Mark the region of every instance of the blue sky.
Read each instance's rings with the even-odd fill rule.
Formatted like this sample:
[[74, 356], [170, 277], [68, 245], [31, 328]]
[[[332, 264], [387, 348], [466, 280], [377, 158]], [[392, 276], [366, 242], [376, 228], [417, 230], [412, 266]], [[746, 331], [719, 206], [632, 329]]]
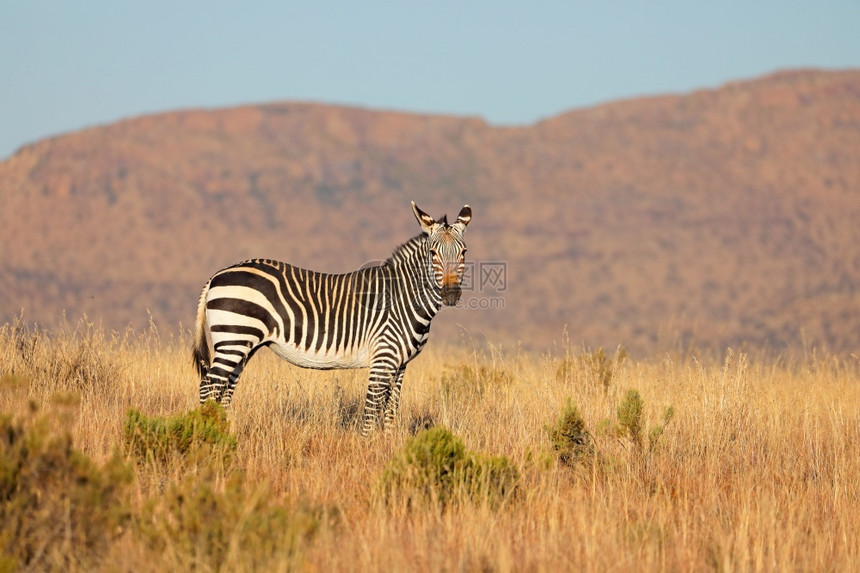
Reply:
[[133, 116], [188, 107], [215, 107], [280, 100], [310, 100], [409, 111], [481, 116], [495, 124], [524, 124], [574, 108], [622, 98], [711, 87], [781, 69], [803, 67], [837, 68], [860, 67], [860, 0], [801, 2], [758, 0], [711, 2], [674, 1], [662, 2], [382, 2], [370, 3], [325, 1], [254, 3], [149, 1], [145, 2], [9, 0], [0, 4], [0, 158], [8, 157], [18, 146], [52, 135]]

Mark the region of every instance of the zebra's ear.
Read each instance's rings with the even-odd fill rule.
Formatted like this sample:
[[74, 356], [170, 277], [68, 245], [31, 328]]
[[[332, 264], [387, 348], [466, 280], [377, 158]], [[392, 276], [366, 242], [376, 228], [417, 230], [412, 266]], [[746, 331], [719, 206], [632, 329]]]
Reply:
[[465, 205], [461, 210], [458, 216], [457, 220], [452, 227], [458, 227], [462, 233], [471, 220], [471, 209], [469, 205]]
[[433, 218], [423, 211], [412, 201], [412, 208], [416, 218], [421, 226], [422, 230], [428, 235], [432, 233], [437, 225], [437, 222]]

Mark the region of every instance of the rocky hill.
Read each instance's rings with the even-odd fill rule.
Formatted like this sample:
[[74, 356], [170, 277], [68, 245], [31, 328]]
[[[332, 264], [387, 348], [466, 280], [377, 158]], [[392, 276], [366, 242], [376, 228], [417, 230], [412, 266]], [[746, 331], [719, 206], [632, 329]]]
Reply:
[[23, 148], [0, 165], [0, 323], [19, 316], [49, 326], [84, 314], [110, 328], [157, 323], [191, 325], [200, 287], [214, 271], [237, 260], [264, 255], [315, 269], [342, 272], [386, 257], [394, 247], [419, 231], [408, 204], [413, 199], [427, 212], [454, 214], [467, 202], [475, 215], [467, 235], [474, 273], [464, 309], [445, 309], [434, 324], [435, 338], [457, 339], [465, 333], [500, 344], [544, 349], [561, 340], [565, 327], [574, 345], [613, 347], [620, 343], [639, 353], [690, 344], [717, 350], [740, 345], [797, 350], [820, 344], [835, 352], [860, 353], [860, 71], [791, 71], [695, 93], [621, 101], [570, 112], [524, 127], [495, 127], [478, 118], [429, 116], [301, 103], [283, 103], [214, 110], [189, 110], [136, 118], [48, 139]]

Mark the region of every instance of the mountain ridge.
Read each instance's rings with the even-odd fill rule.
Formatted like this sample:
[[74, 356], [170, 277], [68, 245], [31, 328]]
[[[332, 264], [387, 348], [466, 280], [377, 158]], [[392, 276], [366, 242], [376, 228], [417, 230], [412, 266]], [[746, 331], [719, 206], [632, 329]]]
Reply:
[[854, 222], [860, 218], [860, 72], [801, 70], [730, 83], [715, 89], [623, 100], [565, 112], [527, 126], [493, 126], [482, 119], [290, 102], [149, 114], [28, 144], [0, 165], [0, 240], [1, 322], [12, 320], [24, 308], [25, 318], [52, 326], [62, 314], [87, 314], [114, 329], [148, 320], [147, 308], [157, 322], [190, 324], [199, 288], [216, 269], [241, 259], [262, 256], [330, 272], [342, 272], [388, 256], [393, 248], [418, 231], [408, 206], [411, 199], [435, 216], [471, 204], [476, 215], [466, 237], [477, 272], [496, 263], [504, 267], [506, 285], [477, 285], [465, 300], [502, 302], [504, 308], [456, 310], [440, 314], [438, 337], [453, 339], [473, 330], [501, 343], [545, 348], [560, 340], [566, 325], [573, 340], [586, 346], [622, 344], [647, 353], [680, 340], [715, 349], [745, 344], [779, 350], [820, 343], [839, 353], [860, 350], [860, 235]]

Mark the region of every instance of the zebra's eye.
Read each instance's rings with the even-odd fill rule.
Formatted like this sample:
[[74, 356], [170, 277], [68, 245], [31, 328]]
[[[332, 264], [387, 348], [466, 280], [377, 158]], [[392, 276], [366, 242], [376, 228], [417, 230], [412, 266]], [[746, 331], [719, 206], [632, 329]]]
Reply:
[[430, 249], [430, 253], [432, 257], [438, 257], [438, 252], [434, 249]]

